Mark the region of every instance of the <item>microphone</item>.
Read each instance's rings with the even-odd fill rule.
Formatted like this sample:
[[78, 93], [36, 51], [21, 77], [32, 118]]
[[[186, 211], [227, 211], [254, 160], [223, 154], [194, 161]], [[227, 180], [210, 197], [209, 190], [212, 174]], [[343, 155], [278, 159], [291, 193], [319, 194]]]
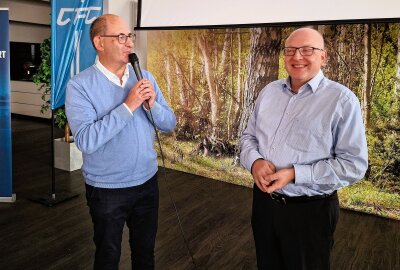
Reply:
[[[131, 64], [133, 68], [136, 75], [138, 81], [139, 81], [144, 78], [143, 77], [139, 63], [139, 60], [136, 54], [135, 53], [131, 53], [130, 55], [129, 53], [129, 61]], [[148, 100], [146, 100], [147, 105], [150, 106]]]
[[135, 53], [131, 53], [130, 55], [129, 53], [129, 61], [131, 64], [133, 68], [136, 75], [138, 81], [139, 81], [144, 78], [143, 77], [140, 67], [139, 62], [139, 60], [136, 54]]

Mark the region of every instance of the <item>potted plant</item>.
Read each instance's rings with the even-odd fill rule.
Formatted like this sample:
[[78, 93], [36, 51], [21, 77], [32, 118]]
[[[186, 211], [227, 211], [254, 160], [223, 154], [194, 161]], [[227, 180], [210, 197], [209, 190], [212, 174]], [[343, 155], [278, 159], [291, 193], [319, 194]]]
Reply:
[[[70, 129], [68, 123], [64, 107], [56, 109], [53, 113], [54, 119], [54, 124], [61, 129], [64, 128], [64, 137], [62, 138], [54, 139], [54, 157], [55, 167], [63, 170], [72, 171], [82, 168], [82, 153], [77, 148], [70, 133]], [[41, 55], [41, 64], [39, 65], [38, 72], [33, 77], [34, 83], [39, 86], [38, 90], [42, 93], [41, 97], [44, 103], [41, 107], [41, 113], [43, 113], [49, 109], [50, 109], [50, 102], [49, 98], [51, 90], [51, 39], [47, 38], [42, 43], [40, 47]]]

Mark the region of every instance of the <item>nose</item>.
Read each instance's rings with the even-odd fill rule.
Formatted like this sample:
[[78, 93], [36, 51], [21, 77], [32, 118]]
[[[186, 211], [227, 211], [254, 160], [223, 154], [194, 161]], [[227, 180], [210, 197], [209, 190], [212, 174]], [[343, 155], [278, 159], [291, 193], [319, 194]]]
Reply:
[[299, 48], [297, 48], [294, 55], [293, 54], [293, 58], [300, 59], [304, 58], [303, 57], [300, 52]]
[[126, 43], [125, 41], [125, 46], [132, 48], [134, 45], [134, 43], [132, 39], [131, 38], [127, 38]]

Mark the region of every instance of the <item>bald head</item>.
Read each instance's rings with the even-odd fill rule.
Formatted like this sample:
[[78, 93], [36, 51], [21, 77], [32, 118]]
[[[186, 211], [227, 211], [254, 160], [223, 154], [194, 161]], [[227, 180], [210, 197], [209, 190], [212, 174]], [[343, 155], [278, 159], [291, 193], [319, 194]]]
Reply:
[[306, 43], [309, 43], [309, 46], [313, 46], [319, 48], [324, 49], [324, 40], [322, 35], [316, 30], [309, 28], [299, 28], [291, 33], [287, 39], [285, 43], [285, 47], [290, 47], [292, 42], [294, 41], [301, 40]]
[[94, 20], [90, 28], [90, 40], [91, 40], [94, 47], [95, 48], [96, 48], [93, 42], [94, 37], [100, 35], [104, 35], [108, 32], [107, 31], [108, 24], [120, 20], [120, 17], [116, 15], [112, 14], [105, 14], [101, 16], [100, 16]]
[[299, 88], [317, 75], [321, 68], [326, 63], [327, 55], [326, 51], [324, 49], [324, 41], [322, 35], [316, 30], [309, 28], [300, 28], [291, 33], [285, 43], [285, 48], [291, 48], [294, 54], [288, 54], [284, 56], [285, 68], [289, 75], [291, 83], [292, 90], [296, 92]]

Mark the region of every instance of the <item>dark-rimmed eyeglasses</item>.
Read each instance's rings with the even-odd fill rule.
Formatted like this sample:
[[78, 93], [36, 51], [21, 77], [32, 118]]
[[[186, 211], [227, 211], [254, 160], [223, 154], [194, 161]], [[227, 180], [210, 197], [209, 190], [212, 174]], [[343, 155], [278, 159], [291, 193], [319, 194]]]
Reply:
[[100, 35], [100, 37], [111, 37], [118, 38], [118, 42], [121, 44], [125, 44], [127, 42], [128, 38], [131, 39], [132, 42], [135, 42], [136, 38], [136, 34], [130, 34], [126, 35], [126, 34], [121, 33], [117, 35]]
[[305, 46], [303, 47], [285, 47], [283, 50], [283, 54], [286, 56], [293, 56], [295, 55], [297, 50], [299, 50], [300, 55], [305, 56], [310, 56], [313, 54], [314, 50], [324, 51], [323, 49], [309, 46]]

